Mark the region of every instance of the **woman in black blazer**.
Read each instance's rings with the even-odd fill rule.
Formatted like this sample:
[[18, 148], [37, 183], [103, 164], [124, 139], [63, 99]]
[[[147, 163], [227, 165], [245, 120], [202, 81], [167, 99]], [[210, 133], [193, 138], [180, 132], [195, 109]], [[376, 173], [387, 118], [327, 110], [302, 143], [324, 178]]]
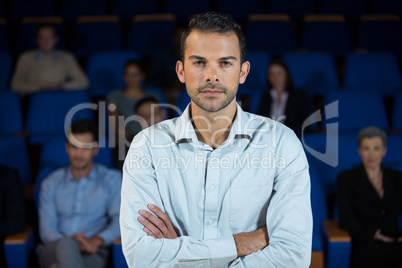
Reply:
[[359, 154], [362, 160], [362, 164], [356, 168], [339, 174], [337, 181], [337, 195], [340, 227], [348, 231], [352, 238], [352, 244], [351, 267], [402, 267], [402, 240], [398, 225], [398, 219], [402, 211], [402, 173], [394, 170], [383, 168], [381, 164], [386, 152], [386, 136], [383, 131], [375, 127], [368, 127], [361, 130], [358, 135], [359, 147]]
[[264, 93], [258, 108], [257, 114], [268, 117], [279, 122], [283, 123], [294, 131], [299, 138], [302, 132], [302, 125], [308, 116], [310, 111], [309, 99], [307, 94], [294, 88], [293, 82], [286, 63], [281, 60], [277, 59], [272, 61], [267, 70], [268, 89]]

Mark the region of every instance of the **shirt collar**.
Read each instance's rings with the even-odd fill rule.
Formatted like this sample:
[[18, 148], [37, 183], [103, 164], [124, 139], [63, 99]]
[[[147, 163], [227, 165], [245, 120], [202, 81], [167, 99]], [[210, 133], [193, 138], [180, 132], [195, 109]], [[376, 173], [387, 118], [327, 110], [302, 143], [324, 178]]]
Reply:
[[[95, 180], [97, 176], [96, 171], [95, 164], [93, 164], [93, 166], [88, 176], [83, 177], [80, 179], [87, 179], [91, 181]], [[71, 166], [69, 166], [65, 169], [67, 169], [66, 174], [66, 180], [69, 181], [74, 181], [75, 179], [73, 175], [71, 170]]]
[[[253, 135], [253, 129], [248, 129], [249, 121], [253, 119], [247, 113], [242, 110], [240, 106], [236, 102], [237, 108], [237, 112], [230, 131], [229, 135], [227, 139], [224, 143], [229, 143], [235, 139], [246, 139], [251, 140]], [[191, 103], [187, 105], [187, 106], [182, 115], [177, 119], [178, 121], [175, 128], [175, 143], [187, 143], [198, 140], [194, 128], [192, 124], [189, 116], [190, 108]]]
[[[45, 54], [40, 50], [38, 50], [37, 53], [37, 59], [40, 59], [45, 57]], [[58, 54], [56, 50], [55, 50], [51, 53], [50, 57], [53, 59], [56, 59], [58, 56]]]

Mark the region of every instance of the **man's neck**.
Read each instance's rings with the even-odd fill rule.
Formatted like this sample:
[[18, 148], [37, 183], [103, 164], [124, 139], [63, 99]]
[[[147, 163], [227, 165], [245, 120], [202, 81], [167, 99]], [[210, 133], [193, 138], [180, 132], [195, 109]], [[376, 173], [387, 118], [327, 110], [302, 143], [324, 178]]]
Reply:
[[86, 167], [82, 169], [78, 169], [73, 167], [74, 166], [70, 166], [71, 171], [73, 175], [76, 180], [80, 180], [83, 176], [84, 177], [88, 176], [91, 171], [93, 167], [93, 162]]
[[237, 111], [236, 100], [234, 99], [228, 106], [221, 110], [217, 112], [212, 113], [204, 110], [200, 108], [192, 102], [190, 108], [190, 117], [198, 139], [208, 145], [215, 149], [225, 141], [229, 135], [233, 121], [234, 121]]

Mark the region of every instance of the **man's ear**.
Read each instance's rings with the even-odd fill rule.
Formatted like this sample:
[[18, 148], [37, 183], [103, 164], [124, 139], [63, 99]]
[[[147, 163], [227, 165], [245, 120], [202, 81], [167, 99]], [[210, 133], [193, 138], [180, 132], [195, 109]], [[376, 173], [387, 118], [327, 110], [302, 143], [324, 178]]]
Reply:
[[176, 72], [178, 77], [180, 81], [180, 82], [185, 83], [184, 66], [183, 62], [181, 61], [177, 61], [176, 68]]
[[242, 84], [246, 81], [247, 76], [250, 70], [250, 63], [247, 61], [246, 61], [242, 64], [241, 69], [239, 83]]

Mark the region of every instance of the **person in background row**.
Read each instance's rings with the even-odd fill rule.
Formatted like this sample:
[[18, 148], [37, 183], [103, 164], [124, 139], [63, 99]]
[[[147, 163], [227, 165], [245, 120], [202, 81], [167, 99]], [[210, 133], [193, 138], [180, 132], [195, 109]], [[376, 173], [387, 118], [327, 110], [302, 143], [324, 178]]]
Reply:
[[160, 122], [166, 119], [166, 110], [161, 107], [159, 102], [156, 98], [152, 97], [146, 97], [140, 100], [139, 100], [134, 109], [134, 113], [138, 115], [140, 119], [140, 123], [142, 127], [142, 129], [144, 129]]
[[92, 162], [99, 149], [97, 142], [98, 136], [95, 126], [90, 120], [80, 120], [72, 124], [70, 130], [67, 134], [66, 149], [70, 162], [69, 166], [58, 169], [45, 178], [40, 187], [39, 204], [39, 229], [40, 237], [44, 244], [38, 248], [40, 262], [42, 268], [55, 267], [69, 267], [73, 268], [96, 267], [106, 267], [107, 263], [109, 250], [108, 246], [120, 236], [119, 223], [119, 216], [121, 181], [122, 177], [119, 171], [110, 169]]
[[[109, 104], [109, 115], [114, 117], [116, 119], [111, 121], [112, 127], [116, 132], [116, 137], [121, 136], [125, 140], [131, 142], [132, 138], [142, 129], [135, 117], [130, 120], [130, 116], [135, 115], [134, 108], [137, 103], [141, 98], [155, 95], [147, 92], [142, 86], [145, 76], [141, 62], [137, 60], [130, 60], [125, 63], [123, 73], [123, 77], [126, 85], [126, 89], [117, 89], [110, 92], [107, 96], [107, 100]], [[119, 116], [121, 116], [121, 121], [127, 120], [127, 124], [119, 124]]]
[[263, 96], [257, 111], [257, 114], [268, 117], [279, 122], [283, 123], [294, 131], [299, 138], [301, 137], [303, 123], [309, 115], [310, 107], [308, 96], [303, 92], [295, 89], [289, 70], [285, 62], [279, 59], [277, 59], [272, 61], [267, 70], [268, 87]]
[[354, 169], [340, 173], [337, 180], [337, 196], [340, 227], [348, 231], [352, 238], [351, 267], [361, 268], [372, 267], [380, 267], [389, 268], [402, 267], [402, 235], [398, 227], [398, 218], [402, 213], [402, 173], [382, 166], [382, 160], [387, 150], [387, 138], [385, 132], [376, 127], [366, 127], [359, 132], [358, 137], [359, 146], [358, 151], [362, 161], [361, 165]]
[[22, 184], [19, 175], [17, 171], [6, 166], [0, 164], [0, 267], [7, 267], [4, 252], [4, 238], [8, 235], [24, 231], [26, 220], [25, 204]]
[[37, 39], [38, 49], [23, 53], [18, 60], [15, 71], [12, 78], [11, 85], [12, 90], [21, 94], [21, 95], [34, 93], [34, 92], [46, 90], [65, 89], [69, 90], [80, 89], [86, 89], [89, 85], [89, 81], [85, 74], [80, 67], [73, 55], [65, 51], [55, 49], [58, 38], [55, 28], [50, 24], [39, 25], [37, 32]]

